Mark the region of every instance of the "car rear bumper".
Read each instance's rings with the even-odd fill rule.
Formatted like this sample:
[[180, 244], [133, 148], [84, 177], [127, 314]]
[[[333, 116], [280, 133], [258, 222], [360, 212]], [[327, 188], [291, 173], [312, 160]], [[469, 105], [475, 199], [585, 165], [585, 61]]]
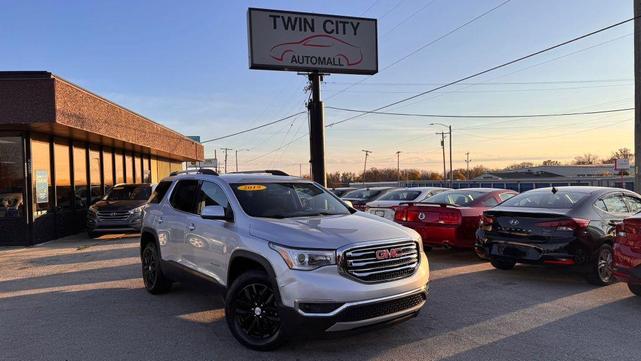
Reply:
[[359, 329], [406, 320], [416, 315], [426, 303], [428, 291], [426, 287], [391, 296], [361, 301], [332, 304], [333, 310], [324, 310], [318, 313], [302, 311], [303, 304], [297, 303], [295, 307], [280, 307], [279, 313], [285, 329], [289, 330], [294, 335], [306, 335], [327, 332], [332, 333]]
[[474, 238], [472, 233], [466, 237], [457, 226], [445, 225], [432, 225], [418, 224], [411, 222], [401, 222], [402, 225], [413, 229], [421, 235], [424, 245], [429, 246], [463, 248], [472, 248], [474, 245]]
[[510, 259], [520, 263], [539, 264], [574, 265], [582, 262], [583, 260], [573, 252], [570, 251], [572, 242], [556, 243], [552, 244], [540, 243], [525, 243], [513, 241], [497, 241], [485, 241], [484, 243], [478, 242], [475, 245], [475, 252], [481, 257], [487, 259]]

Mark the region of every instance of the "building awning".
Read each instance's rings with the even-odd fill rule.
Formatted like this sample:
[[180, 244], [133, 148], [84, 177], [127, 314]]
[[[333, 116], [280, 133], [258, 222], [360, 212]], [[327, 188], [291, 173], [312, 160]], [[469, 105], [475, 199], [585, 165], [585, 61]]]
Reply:
[[146, 152], [173, 160], [184, 161], [200, 161], [204, 159], [204, 146], [186, 137], [181, 134], [86, 90], [51, 73], [42, 71], [28, 72], [15, 72], [0, 72], [0, 130], [30, 130], [114, 147]]

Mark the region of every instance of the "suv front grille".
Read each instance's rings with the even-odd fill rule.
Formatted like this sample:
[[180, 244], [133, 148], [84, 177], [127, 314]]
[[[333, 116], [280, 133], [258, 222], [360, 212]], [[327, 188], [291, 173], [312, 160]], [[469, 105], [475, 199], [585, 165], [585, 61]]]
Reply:
[[370, 283], [390, 281], [410, 276], [414, 273], [419, 263], [418, 244], [413, 241], [402, 241], [355, 247], [342, 251], [342, 256], [340, 260], [340, 265], [342, 272], [361, 281]]
[[339, 317], [339, 322], [351, 322], [364, 320], [374, 318], [399, 312], [410, 309], [422, 304], [426, 299], [426, 294], [422, 292], [420, 293], [400, 298], [382, 302], [351, 307], [341, 313]]
[[130, 215], [129, 211], [98, 211], [97, 214], [97, 218], [103, 221], [111, 221], [122, 222], [127, 221]]

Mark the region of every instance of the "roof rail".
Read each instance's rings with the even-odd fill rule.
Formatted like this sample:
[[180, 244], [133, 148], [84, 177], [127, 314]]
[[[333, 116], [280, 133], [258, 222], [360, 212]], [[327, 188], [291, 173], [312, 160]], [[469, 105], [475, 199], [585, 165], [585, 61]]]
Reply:
[[285, 171], [277, 170], [254, 170], [250, 171], [243, 171], [231, 172], [228, 174], [256, 174], [265, 173], [278, 176], [288, 176], [290, 175], [284, 172]]
[[198, 168], [194, 169], [189, 169], [181, 171], [175, 171], [170, 173], [170, 176], [175, 176], [181, 174], [202, 174], [218, 176], [219, 174], [215, 171], [211, 169], [205, 168]]

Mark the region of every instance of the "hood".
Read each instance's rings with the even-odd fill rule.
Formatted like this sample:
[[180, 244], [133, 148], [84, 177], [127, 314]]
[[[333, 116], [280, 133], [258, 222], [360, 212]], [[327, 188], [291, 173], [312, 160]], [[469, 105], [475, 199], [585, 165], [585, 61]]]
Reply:
[[284, 219], [274, 219], [256, 218], [250, 227], [250, 232], [253, 236], [287, 246], [302, 248], [318, 248], [335, 249], [352, 243], [402, 238], [409, 239], [413, 238], [412, 232], [399, 225], [378, 216], [371, 215], [361, 212], [357, 212], [353, 214], [333, 216], [307, 217]]
[[118, 200], [116, 201], [102, 200], [97, 202], [92, 206], [98, 211], [125, 211], [133, 209], [146, 204], [147, 200]]

